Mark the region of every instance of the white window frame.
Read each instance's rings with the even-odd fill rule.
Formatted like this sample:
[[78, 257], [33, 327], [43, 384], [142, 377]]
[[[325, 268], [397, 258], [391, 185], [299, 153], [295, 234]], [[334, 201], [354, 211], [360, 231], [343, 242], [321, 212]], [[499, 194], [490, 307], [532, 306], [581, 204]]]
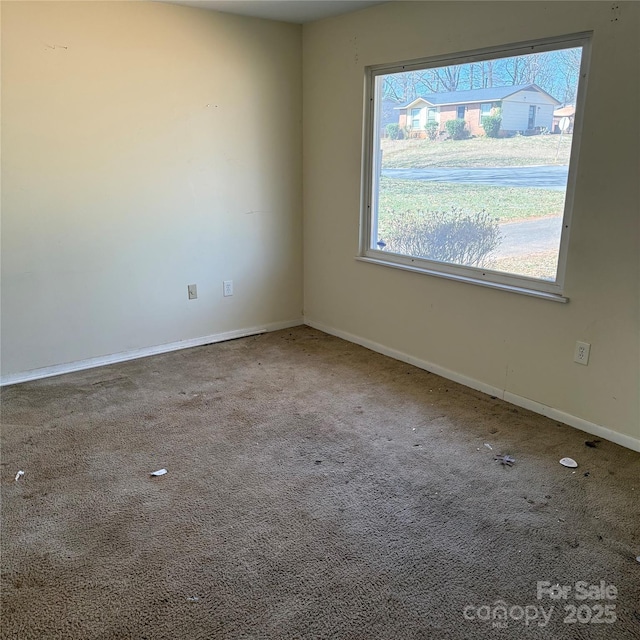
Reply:
[[[564, 289], [568, 243], [572, 215], [590, 55], [592, 31], [499, 46], [396, 63], [373, 65], [365, 68], [364, 118], [362, 164], [360, 244], [357, 259], [366, 262], [513, 292], [561, 302], [568, 302]], [[374, 248], [376, 239], [372, 235], [377, 226], [377, 201], [380, 154], [374, 153], [374, 141], [381, 114], [375, 109], [381, 82], [376, 90], [376, 77], [389, 74], [421, 69], [463, 64], [480, 60], [495, 59], [556, 50], [582, 46], [583, 48], [574, 122], [573, 140], [570, 158], [556, 280], [550, 281], [479, 268], [439, 262], [426, 259], [387, 252]]]
[[411, 128], [414, 129], [419, 129], [420, 127], [420, 121], [421, 109], [419, 108], [412, 108], [411, 111]]

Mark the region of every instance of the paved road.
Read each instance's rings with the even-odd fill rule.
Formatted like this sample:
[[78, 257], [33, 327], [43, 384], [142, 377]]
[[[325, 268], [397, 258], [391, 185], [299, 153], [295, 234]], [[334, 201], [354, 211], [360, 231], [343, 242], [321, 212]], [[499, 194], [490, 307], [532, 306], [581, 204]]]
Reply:
[[524, 255], [558, 249], [562, 228], [562, 217], [551, 217], [519, 222], [501, 224], [499, 227], [502, 238], [502, 242], [494, 255], [498, 257], [508, 257]]
[[383, 176], [397, 179], [485, 185], [511, 187], [528, 187], [561, 190], [566, 188], [568, 172], [568, 166], [556, 165], [552, 166], [463, 168], [403, 169], [385, 169], [381, 171]]

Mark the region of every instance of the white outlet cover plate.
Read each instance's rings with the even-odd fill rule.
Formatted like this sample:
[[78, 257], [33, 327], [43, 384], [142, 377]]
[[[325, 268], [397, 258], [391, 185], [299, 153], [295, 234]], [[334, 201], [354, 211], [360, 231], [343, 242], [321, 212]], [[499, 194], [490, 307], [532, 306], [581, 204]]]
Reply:
[[588, 364], [590, 352], [590, 344], [588, 343], [578, 341], [576, 344], [574, 354], [574, 361], [579, 364], [586, 365]]

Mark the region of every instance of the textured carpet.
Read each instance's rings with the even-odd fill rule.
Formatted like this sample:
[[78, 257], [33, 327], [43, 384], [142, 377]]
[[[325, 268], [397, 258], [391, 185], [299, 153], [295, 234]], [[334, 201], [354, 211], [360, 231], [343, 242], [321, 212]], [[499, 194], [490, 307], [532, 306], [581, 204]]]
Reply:
[[[640, 513], [640, 455], [608, 442], [585, 447], [589, 435], [317, 331], [302, 327], [4, 388], [2, 392], [2, 638], [135, 639], [263, 638], [268, 639], [330, 638], [383, 640], [490, 638], [640, 638]], [[567, 588], [566, 599], [537, 598], [538, 581]], [[584, 585], [602, 585], [615, 585], [604, 599], [580, 599]], [[575, 471], [557, 464], [564, 455], [580, 462]], [[515, 457], [512, 468], [494, 460], [496, 453]], [[164, 466], [169, 472], [160, 478], [149, 474]], [[499, 600], [508, 608], [504, 621]]]

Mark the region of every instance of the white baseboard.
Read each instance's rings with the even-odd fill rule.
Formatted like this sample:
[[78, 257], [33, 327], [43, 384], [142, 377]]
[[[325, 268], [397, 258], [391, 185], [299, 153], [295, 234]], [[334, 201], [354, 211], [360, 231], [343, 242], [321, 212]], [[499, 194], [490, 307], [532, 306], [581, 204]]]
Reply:
[[210, 344], [293, 327], [304, 324], [302, 317], [295, 320], [278, 322], [254, 327], [230, 331], [171, 343], [148, 347], [68, 363], [30, 370], [25, 372], [4, 375], [0, 379], [0, 386], [10, 385], [64, 374], [117, 363], [183, 349]]
[[503, 399], [510, 403], [532, 411], [568, 425], [635, 451], [640, 452], [640, 439], [620, 433], [592, 422], [588, 421], [530, 399], [505, 391]]
[[362, 346], [371, 350], [436, 374], [448, 379], [492, 396], [497, 397], [515, 405], [550, 418], [635, 451], [640, 452], [640, 439], [623, 434], [524, 397], [515, 394], [449, 370], [440, 366], [347, 332], [305, 318], [305, 324], [319, 330]]

